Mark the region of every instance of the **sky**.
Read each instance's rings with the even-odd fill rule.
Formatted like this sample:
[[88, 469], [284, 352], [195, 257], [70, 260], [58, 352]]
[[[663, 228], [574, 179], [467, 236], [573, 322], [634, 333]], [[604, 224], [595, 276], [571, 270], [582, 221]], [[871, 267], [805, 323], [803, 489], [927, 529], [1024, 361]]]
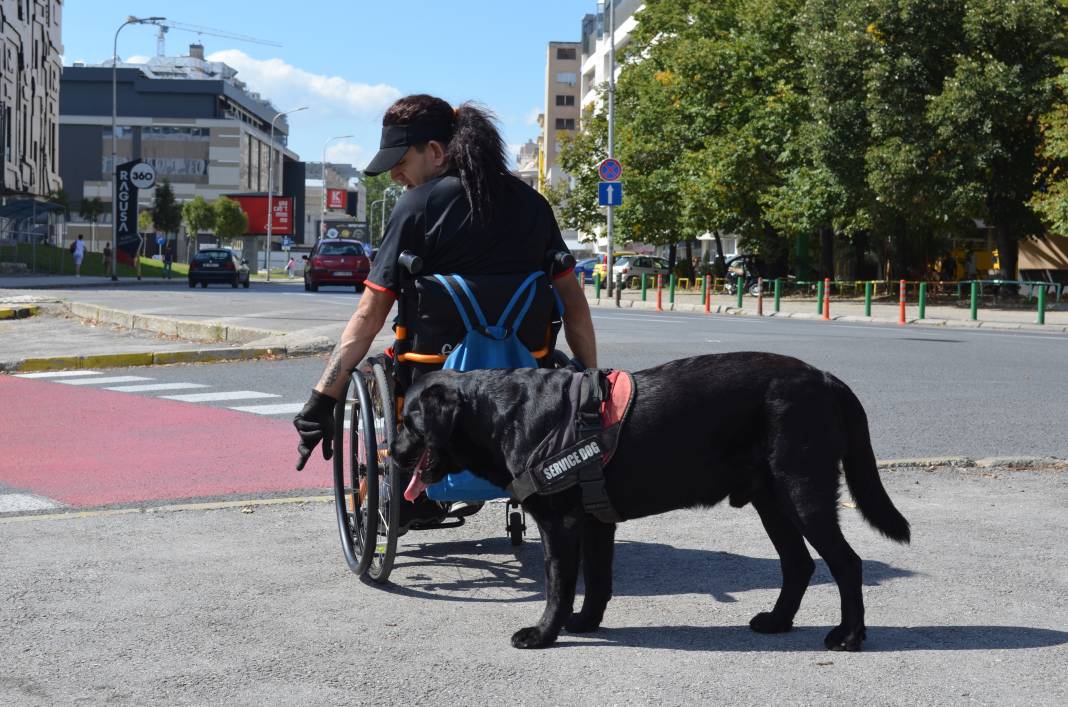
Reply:
[[[187, 55], [189, 44], [200, 40], [209, 59], [230, 63], [243, 81], [282, 110], [304, 106], [309, 109], [291, 115], [289, 146], [307, 161], [321, 161], [325, 142], [337, 136], [353, 136], [328, 142], [327, 161], [351, 163], [362, 169], [377, 149], [382, 113], [396, 98], [413, 93], [432, 93], [455, 105], [468, 99], [484, 104], [496, 114], [513, 160], [519, 146], [538, 135], [536, 116], [543, 111], [547, 47], [548, 41], [578, 41], [583, 14], [596, 12], [596, 0], [264, 0], [67, 0], [63, 6], [64, 64], [82, 61], [92, 65], [109, 60], [115, 31], [128, 15], [153, 16], [283, 44], [277, 47], [171, 29], [166, 36], [166, 55]], [[123, 60], [145, 60], [156, 53], [157, 27], [130, 25], [119, 34], [118, 53]]]

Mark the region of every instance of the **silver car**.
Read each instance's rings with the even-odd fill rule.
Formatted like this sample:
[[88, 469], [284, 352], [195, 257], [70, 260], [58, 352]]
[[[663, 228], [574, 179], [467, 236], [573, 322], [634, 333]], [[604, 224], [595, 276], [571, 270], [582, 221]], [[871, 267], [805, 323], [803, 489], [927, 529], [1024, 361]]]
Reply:
[[630, 255], [618, 257], [613, 265], [614, 278], [621, 279], [624, 288], [632, 279], [637, 278], [639, 287], [642, 275], [649, 276], [649, 286], [655, 285], [655, 277], [660, 274], [667, 278], [669, 271], [667, 260], [656, 256], [642, 255]]

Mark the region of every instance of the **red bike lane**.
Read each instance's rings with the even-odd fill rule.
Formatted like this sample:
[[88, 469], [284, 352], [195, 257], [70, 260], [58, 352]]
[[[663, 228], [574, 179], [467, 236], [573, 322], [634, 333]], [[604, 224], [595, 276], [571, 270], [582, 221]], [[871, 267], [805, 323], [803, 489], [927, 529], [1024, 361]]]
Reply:
[[273, 495], [290, 491], [331, 488], [331, 463], [323, 460], [319, 449], [302, 472], [295, 472], [297, 436], [290, 421], [207, 406], [37, 380], [0, 376], [0, 484], [77, 508], [237, 496]]

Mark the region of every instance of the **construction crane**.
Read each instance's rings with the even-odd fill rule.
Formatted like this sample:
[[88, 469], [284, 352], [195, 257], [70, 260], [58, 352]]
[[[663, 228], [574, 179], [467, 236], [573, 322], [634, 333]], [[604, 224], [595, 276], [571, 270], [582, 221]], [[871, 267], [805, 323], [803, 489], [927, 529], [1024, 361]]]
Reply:
[[279, 43], [250, 36], [233, 33], [214, 28], [188, 24], [163, 19], [149, 21], [145, 23], [158, 26], [157, 43], [157, 57], [165, 57], [165, 35], [171, 28], [201, 35], [207, 35], [263, 45], [278, 47], [284, 46]]

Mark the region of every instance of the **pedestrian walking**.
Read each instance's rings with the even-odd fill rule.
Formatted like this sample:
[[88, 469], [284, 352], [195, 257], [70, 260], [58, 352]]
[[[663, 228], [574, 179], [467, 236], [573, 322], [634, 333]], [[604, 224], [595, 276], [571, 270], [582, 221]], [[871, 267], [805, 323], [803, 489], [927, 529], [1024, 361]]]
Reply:
[[85, 244], [83, 235], [79, 234], [76, 240], [71, 247], [71, 252], [73, 257], [76, 277], [80, 277], [80, 272], [87, 248]]
[[288, 279], [293, 279], [294, 275], [293, 272], [295, 267], [295, 263], [294, 259], [291, 255], [287, 261], [286, 268], [286, 272]]
[[165, 279], [172, 279], [173, 250], [171, 241], [169, 240], [165, 243], [163, 255], [163, 262], [164, 266], [163, 275]]
[[112, 263], [113, 253], [110, 242], [106, 242], [103, 252], [103, 255], [105, 266], [106, 277], [113, 277], [113, 261]]

